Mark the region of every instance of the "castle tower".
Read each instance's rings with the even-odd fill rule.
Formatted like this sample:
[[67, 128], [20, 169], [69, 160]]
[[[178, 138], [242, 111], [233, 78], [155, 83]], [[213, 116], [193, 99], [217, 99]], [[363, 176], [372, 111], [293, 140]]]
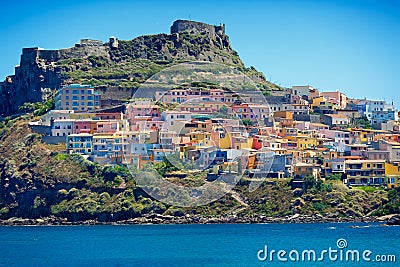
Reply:
[[118, 39], [116, 37], [112, 36], [109, 38], [109, 45], [111, 49], [115, 49], [118, 48]]

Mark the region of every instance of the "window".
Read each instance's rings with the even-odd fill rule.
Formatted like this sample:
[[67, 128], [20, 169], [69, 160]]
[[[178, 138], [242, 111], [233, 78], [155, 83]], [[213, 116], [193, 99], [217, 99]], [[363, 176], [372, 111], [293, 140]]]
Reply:
[[73, 90], [72, 94], [79, 94], [79, 91], [77, 90]]

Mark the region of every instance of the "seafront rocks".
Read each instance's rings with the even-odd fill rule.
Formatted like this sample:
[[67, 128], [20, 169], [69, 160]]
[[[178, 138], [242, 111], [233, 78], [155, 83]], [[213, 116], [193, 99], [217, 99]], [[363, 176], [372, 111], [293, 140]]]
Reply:
[[388, 218], [387, 225], [400, 225], [400, 215], [397, 215], [393, 216], [389, 219]]
[[[54, 216], [37, 219], [33, 219], [11, 218], [7, 220], [1, 220], [0, 225], [7, 226], [38, 225], [36, 226], [45, 225], [102, 225], [106, 224], [125, 225], [158, 224], [236, 224], [240, 223], [244, 224], [287, 223], [328, 223], [351, 222], [379, 222], [378, 217], [364, 217], [354, 218], [347, 217], [341, 218], [333, 216], [323, 216], [319, 214], [311, 215], [301, 215], [297, 214], [292, 216], [278, 217], [267, 217], [263, 215], [256, 215], [258, 214], [240, 216], [234, 215], [229, 215], [213, 217], [209, 216], [201, 216], [189, 215], [176, 217], [167, 215], [151, 214], [146, 216], [113, 222], [112, 221], [102, 222], [95, 220], [91, 220], [71, 222], [64, 218], [59, 218]], [[387, 225], [399, 225], [400, 221], [400, 216], [394, 216], [388, 221]]]

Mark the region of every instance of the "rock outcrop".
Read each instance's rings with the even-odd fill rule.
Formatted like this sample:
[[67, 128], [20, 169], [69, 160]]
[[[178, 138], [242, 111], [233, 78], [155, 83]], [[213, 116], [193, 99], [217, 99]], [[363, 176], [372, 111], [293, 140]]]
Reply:
[[393, 216], [387, 221], [387, 225], [400, 225], [400, 215], [397, 215]]

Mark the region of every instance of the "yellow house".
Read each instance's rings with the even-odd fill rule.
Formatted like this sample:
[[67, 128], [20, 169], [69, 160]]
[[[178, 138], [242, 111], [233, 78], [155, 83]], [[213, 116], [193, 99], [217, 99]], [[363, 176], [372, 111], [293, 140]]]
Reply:
[[211, 133], [199, 131], [195, 131], [187, 134], [185, 135], [188, 136], [190, 138], [190, 142], [194, 143], [195, 144], [200, 144], [203, 146], [212, 146], [213, 144], [213, 143], [211, 139]]
[[385, 175], [387, 178], [388, 188], [394, 188], [399, 186], [400, 170], [400, 166], [398, 165], [387, 163], [385, 165]]
[[362, 143], [364, 144], [369, 142], [368, 133], [369, 132], [365, 131], [362, 130], [360, 134], [360, 138], [361, 142]]
[[252, 147], [253, 142], [253, 138], [249, 138], [240, 136], [233, 136], [232, 139], [232, 148], [237, 149], [251, 149]]
[[326, 97], [321, 96], [320, 97], [314, 98], [311, 105], [312, 109], [314, 109], [316, 107], [331, 107], [332, 110], [336, 109], [336, 105], [325, 98]]
[[222, 149], [231, 149], [232, 147], [232, 142], [231, 138], [234, 133], [222, 132], [214, 132], [212, 133], [211, 134], [211, 139], [214, 143], [216, 147], [217, 146]]
[[386, 179], [385, 178], [386, 165], [384, 160], [345, 160], [345, 170], [347, 177], [348, 183], [356, 185], [368, 185], [370, 184], [375, 185], [384, 184]]
[[354, 143], [357, 143], [366, 144], [372, 140], [369, 138], [368, 131], [363, 130], [363, 129], [350, 128], [348, 129], [351, 133], [351, 135]]
[[318, 142], [317, 138], [315, 138], [307, 136], [297, 136], [296, 139], [297, 143], [297, 147], [300, 149], [306, 149], [313, 148], [318, 146]]

